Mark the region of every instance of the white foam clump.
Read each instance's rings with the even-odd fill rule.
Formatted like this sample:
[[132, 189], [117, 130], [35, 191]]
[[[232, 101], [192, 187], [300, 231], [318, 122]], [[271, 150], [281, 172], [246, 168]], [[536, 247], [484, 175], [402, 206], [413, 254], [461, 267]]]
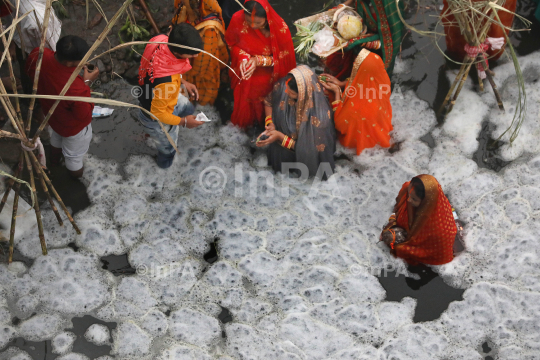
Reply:
[[[32, 360], [32, 358], [28, 353], [21, 351], [14, 355], [15, 356], [8, 357], [5, 359], [14, 360]], [[0, 358], [2, 358], [1, 356], [0, 354]]]
[[169, 331], [172, 337], [182, 342], [198, 346], [202, 348], [208, 348], [217, 341], [218, 338], [221, 334], [221, 329], [218, 320], [214, 318], [197, 311], [189, 309], [183, 309], [172, 312], [169, 321]]
[[99, 346], [107, 344], [109, 341], [110, 335], [108, 327], [104, 325], [100, 324], [92, 324], [86, 331], [84, 335], [86, 340]]
[[41, 315], [37, 315], [21, 323], [19, 331], [19, 335], [31, 341], [40, 341], [52, 339], [52, 338], [60, 328], [61, 329], [64, 322], [62, 318], [56, 315], [48, 315], [45, 314]]
[[75, 353], [70, 353], [65, 355], [64, 355], [57, 358], [59, 360], [89, 360], [91, 359], [87, 356], [83, 354]]
[[55, 336], [52, 340], [53, 353], [61, 355], [69, 352], [72, 348], [75, 341], [77, 337], [74, 333], [65, 331]]
[[131, 322], [124, 322], [119, 324], [117, 328], [113, 332], [114, 343], [113, 344], [113, 353], [118, 355], [119, 358], [125, 358], [129, 359], [136, 358], [142, 358], [149, 354], [152, 341], [152, 337], [135, 324]]

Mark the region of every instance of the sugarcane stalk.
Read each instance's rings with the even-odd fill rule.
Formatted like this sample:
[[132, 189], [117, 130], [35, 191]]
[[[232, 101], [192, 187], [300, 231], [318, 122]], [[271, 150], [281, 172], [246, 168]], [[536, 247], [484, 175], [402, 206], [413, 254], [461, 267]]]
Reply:
[[[15, 75], [13, 70], [13, 66], [11, 56], [9, 49], [10, 42], [9, 44], [5, 38], [5, 34], [2, 34], [1, 38], [4, 46], [8, 61], [8, 67], [14, 95], [17, 94], [17, 84]], [[15, 97], [15, 109], [17, 116], [18, 121], [22, 123], [22, 116], [21, 112], [19, 99]], [[0, 17], [0, 28], [4, 27], [3, 26], [2, 22]]]
[[[105, 28], [94, 43], [75, 69], [62, 90], [59, 95], [64, 96], [71, 86], [73, 82], [77, 77], [83, 67], [87, 62], [91, 54], [99, 47], [106, 37], [112, 28], [129, 5], [133, 0], [126, 0], [120, 9], [116, 13], [111, 20], [105, 27]], [[43, 130], [48, 123], [51, 116], [54, 112], [60, 101], [61, 100], [57, 100], [50, 109], [44, 120], [38, 129], [32, 140], [32, 145], [34, 145]]]
[[46, 183], [50, 190], [53, 194], [75, 230], [77, 234], [81, 234], [80, 230], [73, 219], [67, 208], [60, 197], [47, 175], [43, 170], [39, 164], [38, 160], [32, 152], [29, 152], [31, 160], [34, 164], [34, 169], [40, 169], [39, 171], [42, 175]]
[[42, 171], [43, 171], [40, 165], [38, 163], [37, 165], [33, 163], [30, 158], [30, 160], [37, 174], [42, 188], [56, 217], [58, 222], [60, 226], [63, 226], [63, 221], [55, 204], [49, 192], [46, 184], [44, 178], [43, 180]]
[[[38, 61], [37, 59], [35, 74], [33, 84], [32, 93], [33, 95], [37, 94], [38, 83], [41, 70], [42, 63], [45, 45], [47, 32], [49, 24], [50, 14], [52, 7], [52, 0], [46, 0], [46, 7], [44, 17], [43, 28], [41, 32], [41, 38], [39, 50]], [[31, 121], [35, 105], [36, 99], [32, 98], [30, 101], [26, 126], [26, 133], [28, 134], [30, 130], [31, 125]]]
[[442, 114], [442, 112], [449, 102], [455, 88], [461, 79], [461, 78], [464, 74], [465, 67], [463, 64], [460, 68], [460, 69], [449, 90], [441, 107], [439, 108], [438, 115]]
[[[10, 179], [7, 184], [5, 192], [3, 197], [0, 203], [0, 213], [1, 213], [4, 207], [10, 192], [15, 182], [15, 180], [14, 179]], [[22, 168], [23, 155], [21, 152], [19, 159], [18, 165], [15, 171], [14, 176], [16, 178], [20, 175]]]
[[1, 130], [0, 131], [0, 138], [12, 138], [16, 139], [21, 140], [21, 136], [7, 131]]
[[462, 89], [465, 83], [469, 73], [470, 69], [474, 62], [474, 60], [467, 57], [468, 62], [465, 66], [464, 73], [456, 90], [449, 104], [446, 114], [447, 115], [451, 112]]
[[20, 188], [20, 183], [17, 182], [15, 185], [15, 193], [13, 205], [12, 219], [10, 231], [9, 247], [8, 264], [11, 264], [13, 259], [14, 247], [14, 239], [16, 227], [16, 221], [18, 209], [19, 194]]
[[44, 234], [42, 219], [39, 204], [37, 197], [34, 175], [31, 162], [27, 153], [25, 151], [24, 154], [26, 164], [30, 179], [30, 185], [32, 189], [32, 193], [31, 194], [34, 198], [33, 202], [36, 219], [38, 227], [38, 235], [39, 237], [43, 255], [47, 255], [47, 249]]
[[505, 111], [504, 105], [502, 99], [502, 98], [499, 92], [496, 84], [490, 72], [486, 71], [486, 76], [492, 88], [497, 101], [498, 106], [501, 111]]
[[[17, 116], [15, 111], [10, 100], [8, 99], [0, 98], [0, 102], [3, 106], [13, 127], [21, 137], [22, 139], [26, 140], [25, 132], [21, 124], [16, 120]], [[0, 94], [9, 95], [6, 90], [1, 80], [0, 83]]]
[[[484, 86], [483, 79], [479, 76], [478, 75], [479, 86], [479, 90], [480, 92], [484, 92]], [[476, 65], [477, 72], [480, 72], [480, 66], [478, 62]]]
[[156, 35], [160, 33], [160, 31], [154, 20], [152, 15], [145, 1], [146, 0], [138, 0], [139, 3], [144, 12], [147, 19], [150, 23]]

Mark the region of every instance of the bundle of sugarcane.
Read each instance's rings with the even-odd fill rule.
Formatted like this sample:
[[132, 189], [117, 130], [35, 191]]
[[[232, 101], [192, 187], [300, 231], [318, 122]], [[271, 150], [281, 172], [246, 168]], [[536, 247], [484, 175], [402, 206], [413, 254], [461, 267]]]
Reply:
[[[504, 111], [504, 106], [496, 84], [493, 78], [494, 74], [489, 68], [489, 57], [486, 52], [490, 49], [499, 49], [506, 44], [514, 64], [519, 86], [519, 94], [513, 121], [507, 130], [499, 138], [511, 131], [510, 142], [514, 140], [518, 134], [525, 116], [526, 100], [525, 85], [517, 57], [508, 36], [509, 31], [522, 31], [526, 29], [517, 30], [505, 25], [501, 20], [500, 14], [509, 13], [521, 20], [527, 29], [530, 26], [531, 22], [503, 7], [506, 0], [447, 0], [447, 6], [440, 15], [437, 25], [442, 24], [446, 27], [453, 26], [459, 28], [466, 42], [465, 49], [466, 56], [462, 62], [458, 62], [443, 54], [449, 61], [451, 61], [462, 65], [438, 113], [446, 115], [451, 112], [472, 68], [476, 68], [478, 72], [480, 90], [483, 91], [484, 87], [483, 79], [487, 79], [492, 88], [500, 110]], [[437, 38], [446, 34], [429, 31], [421, 31], [407, 24], [398, 10], [399, 16], [407, 28], [420, 34]], [[494, 25], [499, 26], [503, 31], [504, 38], [496, 39], [488, 37], [488, 30]]]
[[[185, 48], [202, 52], [210, 56], [230, 68], [235, 75], [240, 78], [233, 69], [211, 54], [202, 50], [181, 45], [159, 42], [135, 41], [122, 44], [102, 53], [90, 60], [90, 56], [100, 45], [126, 10], [133, 0], [126, 0], [114, 16], [108, 21], [105, 28], [75, 69], [58, 96], [37, 95], [38, 83], [46, 41], [46, 37], [53, 0], [47, 0], [40, 46], [33, 85], [32, 94], [18, 94], [16, 80], [13, 69], [8, 45], [12, 40], [15, 31], [20, 31], [19, 26], [20, 21], [31, 14], [30, 12], [20, 16], [18, 11], [19, 1], [15, 2], [14, 20], [11, 25], [1, 32], [0, 36], [5, 49], [0, 60], [0, 66], [7, 60], [13, 92], [9, 94], [0, 80], [0, 104], [6, 112], [9, 120], [16, 133], [0, 130], [0, 138], [10, 138], [20, 140], [22, 151], [13, 176], [0, 171], [0, 174], [9, 178], [4, 194], [0, 202], [0, 214], [4, 208], [12, 190], [14, 194], [12, 205], [12, 214], [9, 241], [9, 249], [8, 262], [11, 263], [13, 258], [15, 234], [21, 185], [26, 185], [30, 189], [31, 207], [35, 213], [37, 223], [39, 240], [41, 245], [43, 255], [47, 255], [47, 248], [45, 240], [40, 208], [36, 193], [36, 181], [40, 184], [53, 212], [62, 227], [63, 222], [53, 198], [54, 197], [78, 234], [82, 234], [46, 173], [43, 156], [38, 159], [34, 153], [39, 143], [39, 137], [48, 123], [53, 113], [61, 100], [77, 101], [125, 107], [137, 108], [144, 112], [151, 118], [158, 122], [174, 149], [178, 152], [176, 145], [155, 116], [148, 111], [136, 105], [113, 100], [82, 97], [65, 96], [66, 93], [86, 63], [106, 54], [122, 48], [152, 43]], [[41, 98], [56, 100], [32, 138], [30, 135], [31, 121], [36, 99]], [[23, 120], [19, 98], [30, 98], [30, 103], [26, 120]], [[26, 169], [29, 175], [29, 183], [20, 179]], [[0, 19], [0, 30], [3, 24]], [[15, 99], [13, 104], [9, 98]]]

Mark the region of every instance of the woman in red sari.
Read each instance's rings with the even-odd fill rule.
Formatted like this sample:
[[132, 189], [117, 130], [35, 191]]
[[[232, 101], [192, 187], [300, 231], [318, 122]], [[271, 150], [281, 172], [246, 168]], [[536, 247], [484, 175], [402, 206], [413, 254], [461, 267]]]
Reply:
[[264, 117], [264, 108], [263, 101], [272, 89], [274, 83], [296, 67], [295, 53], [289, 28], [283, 20], [269, 4], [267, 0], [255, 0], [245, 2], [245, 7], [249, 12], [239, 11], [234, 14], [226, 33], [226, 41], [231, 51], [231, 65], [243, 79], [239, 79], [234, 73], [230, 72], [231, 86], [234, 91], [234, 109], [231, 119], [233, 124], [245, 128], [262, 121]]
[[456, 236], [457, 230], [453, 215], [452, 208], [440, 185], [432, 175], [420, 175], [403, 184], [396, 201], [394, 211], [383, 231], [382, 238], [386, 231], [394, 231], [398, 227], [406, 231], [406, 240], [400, 243], [390, 242], [391, 252], [396, 256], [402, 258], [411, 265], [423, 264], [434, 265], [445, 264], [453, 260], [453, 248]]

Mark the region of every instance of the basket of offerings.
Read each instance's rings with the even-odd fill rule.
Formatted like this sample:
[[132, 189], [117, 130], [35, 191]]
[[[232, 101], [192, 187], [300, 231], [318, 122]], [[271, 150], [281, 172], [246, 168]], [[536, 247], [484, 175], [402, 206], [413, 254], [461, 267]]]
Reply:
[[378, 49], [381, 45], [378, 34], [369, 31], [368, 27], [364, 26], [362, 17], [352, 8], [341, 4], [340, 6], [318, 14], [297, 20], [294, 24], [297, 28], [297, 33], [293, 39], [296, 51], [300, 58], [305, 60], [311, 52], [323, 58], [325, 58], [334, 53], [349, 46], [361, 45], [370, 49]]

